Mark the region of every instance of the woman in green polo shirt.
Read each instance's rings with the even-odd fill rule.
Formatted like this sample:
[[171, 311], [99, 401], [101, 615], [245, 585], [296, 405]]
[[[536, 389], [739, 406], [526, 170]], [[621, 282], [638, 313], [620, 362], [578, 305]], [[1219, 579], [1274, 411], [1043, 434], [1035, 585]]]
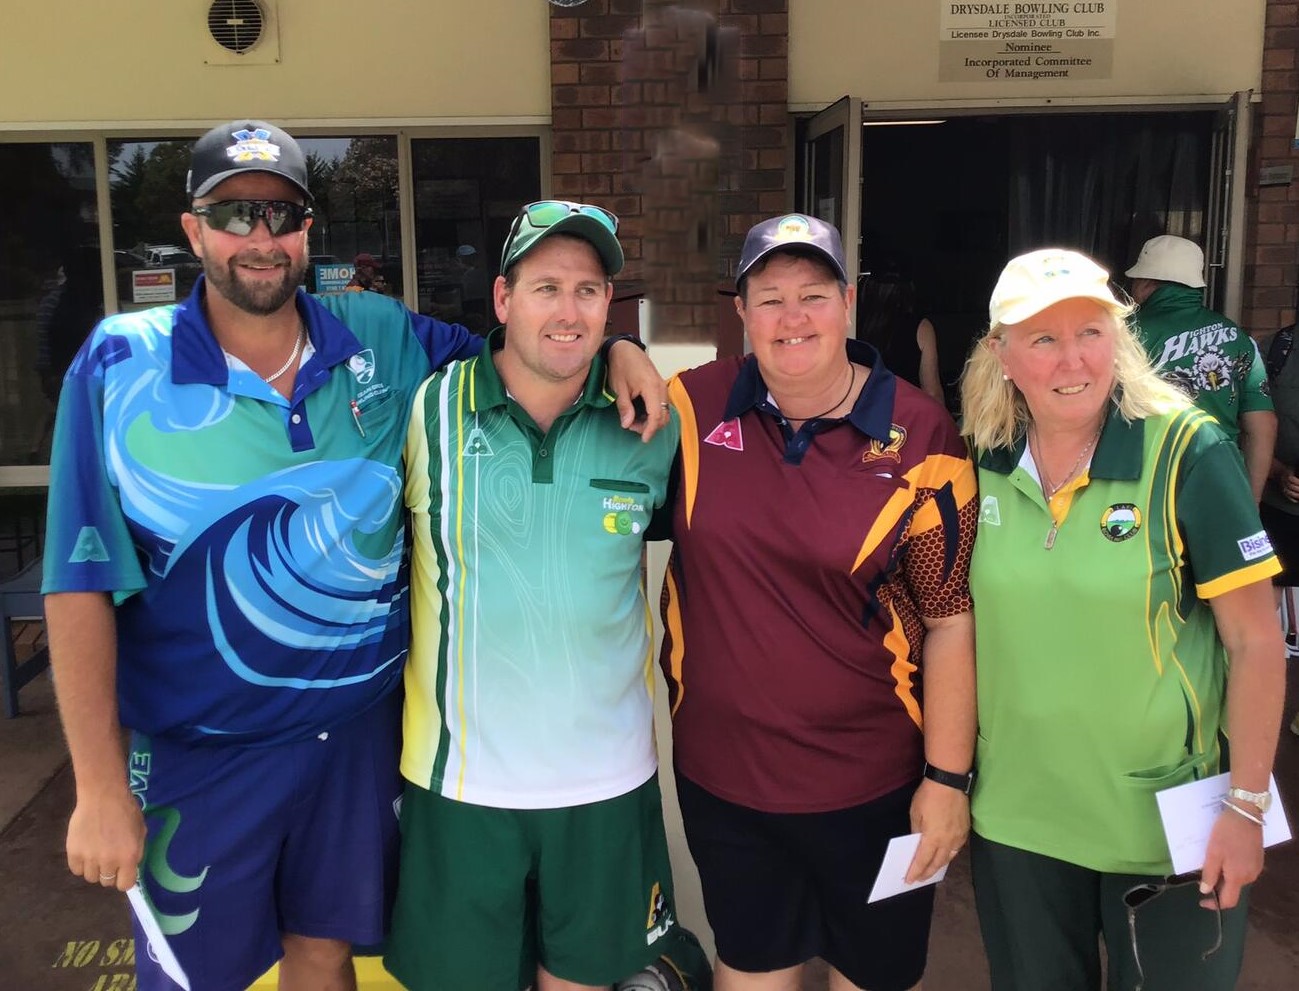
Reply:
[[[1267, 581], [1279, 568], [1258, 516], [1238, 450], [1210, 418], [1157, 376], [1125, 322], [1132, 309], [1113, 294], [1105, 270], [1077, 252], [1051, 248], [1019, 256], [1006, 265], [990, 301], [991, 328], [975, 349], [963, 377], [964, 434], [973, 442], [978, 466], [980, 518], [970, 577], [976, 608], [979, 730], [972, 849], [977, 906], [995, 989], [1095, 990], [1102, 983], [1098, 936], [1107, 945], [1108, 989], [1228, 989], [1234, 986], [1243, 951], [1245, 890], [1263, 868], [1262, 824], [1284, 693], [1283, 647]], [[1188, 882], [1175, 878], [1157, 810], [1156, 792], [1229, 770], [1231, 785], [1213, 828], [1203, 871]]]

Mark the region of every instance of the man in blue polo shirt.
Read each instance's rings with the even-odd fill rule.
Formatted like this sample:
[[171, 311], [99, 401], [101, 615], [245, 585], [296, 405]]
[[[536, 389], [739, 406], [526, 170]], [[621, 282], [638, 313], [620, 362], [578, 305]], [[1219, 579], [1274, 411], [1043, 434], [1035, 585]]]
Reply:
[[[52, 662], [78, 790], [66, 841], [69, 867], [89, 882], [126, 890], [137, 878], [195, 991], [242, 991], [282, 955], [281, 989], [355, 989], [349, 948], [382, 938], [394, 880], [400, 680], [408, 642], [408, 589], [400, 498], [404, 481], [402, 444], [414, 390], [433, 368], [478, 353], [480, 339], [372, 293], [314, 299], [301, 291], [311, 216], [305, 157], [290, 135], [265, 122], [240, 120], [212, 130], [195, 144], [187, 188], [194, 205], [180, 220], [205, 273], [186, 302], [103, 320], [72, 362], [62, 391], [52, 462], [44, 585]], [[647, 391], [655, 428], [664, 422], [657, 374], [642, 358], [637, 384], [610, 383], [621, 394]], [[136, 955], [141, 990], [173, 986], [144, 949]], [[129, 755], [123, 760], [121, 727], [133, 731]]]

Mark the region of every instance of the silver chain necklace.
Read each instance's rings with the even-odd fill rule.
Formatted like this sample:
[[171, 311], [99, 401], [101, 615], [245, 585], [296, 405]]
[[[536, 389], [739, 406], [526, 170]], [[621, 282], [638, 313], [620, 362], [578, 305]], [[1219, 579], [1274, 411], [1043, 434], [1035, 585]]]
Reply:
[[[1098, 429], [1079, 454], [1063, 479], [1059, 484], [1052, 483], [1045, 470], [1044, 457], [1034, 458], [1045, 496], [1048, 501], [1076, 476], [1085, 459], [1091, 451], [1099, 438], [1101, 431]], [[1039, 456], [1041, 452], [1040, 437], [1034, 427], [1034, 433], [1037, 437], [1037, 445]]]
[[287, 372], [296, 363], [304, 343], [305, 329], [300, 325], [291, 354], [284, 364], [275, 372], [269, 376], [263, 376], [265, 382], [272, 385]]
[[[1049, 505], [1052, 498], [1077, 475], [1085, 459], [1098, 441], [1103, 425], [1085, 446], [1061, 483], [1057, 486], [1051, 482], [1045, 471], [1043, 459], [1035, 455], [1034, 459], [1043, 492]], [[1051, 511], [1052, 523], [1044, 542], [1044, 548], [1048, 550], [1052, 549], [1059, 531], [1060, 523]], [[1037, 446], [1040, 454], [1040, 435]], [[1037, 433], [1034, 426], [1033, 433]], [[1032, 446], [1030, 442], [1030, 454]]]

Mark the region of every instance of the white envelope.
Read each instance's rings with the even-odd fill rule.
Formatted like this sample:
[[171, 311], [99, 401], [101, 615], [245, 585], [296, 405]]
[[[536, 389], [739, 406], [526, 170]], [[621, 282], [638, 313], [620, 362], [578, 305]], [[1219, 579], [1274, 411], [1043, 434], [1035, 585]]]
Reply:
[[[1221, 804], [1230, 786], [1230, 773], [1218, 775], [1160, 791], [1155, 794], [1175, 874], [1184, 874], [1203, 868], [1210, 833], [1220, 814], [1228, 814]], [[1265, 817], [1263, 844], [1268, 847], [1290, 840], [1293, 836], [1278, 794], [1275, 778], [1271, 778], [1268, 786], [1275, 800]]]
[[185, 991], [191, 991], [187, 977], [166, 940], [137, 882], [126, 892], [129, 904], [145, 933], [147, 938], [146, 947], [136, 947], [136, 954], [151, 953], [166, 974]]
[[945, 877], [948, 865], [942, 866], [929, 880], [907, 883], [904, 879], [920, 843], [921, 833], [914, 833], [893, 838], [890, 842], [882, 862], [880, 870], [868, 898], [869, 904], [901, 893], [937, 883]]

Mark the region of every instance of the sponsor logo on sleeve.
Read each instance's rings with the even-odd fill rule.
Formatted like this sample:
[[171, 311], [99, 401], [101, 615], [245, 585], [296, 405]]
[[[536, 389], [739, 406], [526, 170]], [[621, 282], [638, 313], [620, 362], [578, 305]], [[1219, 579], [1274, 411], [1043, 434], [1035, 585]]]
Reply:
[[1245, 561], [1252, 561], [1266, 556], [1274, 552], [1270, 539], [1265, 531], [1260, 531], [1255, 534], [1236, 541]]
[[110, 558], [106, 546], [98, 529], [92, 526], [86, 526], [81, 528], [69, 560], [72, 564], [91, 562], [96, 563], [108, 562]]

